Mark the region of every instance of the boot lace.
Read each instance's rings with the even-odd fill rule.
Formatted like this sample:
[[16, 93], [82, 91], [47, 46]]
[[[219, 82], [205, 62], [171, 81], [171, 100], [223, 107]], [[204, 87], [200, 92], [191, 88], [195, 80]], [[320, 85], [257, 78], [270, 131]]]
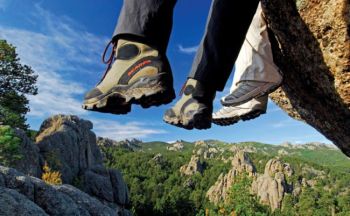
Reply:
[[[103, 82], [102, 81], [106, 76], [108, 72], [112, 66], [113, 61], [114, 63], [115, 57], [115, 50], [117, 43], [115, 41], [111, 40], [106, 46], [102, 56], [102, 62], [107, 65], [106, 69], [104, 73], [100, 82], [99, 83]], [[112, 46], [112, 50], [107, 60], [106, 59], [106, 55], [111, 46]]]

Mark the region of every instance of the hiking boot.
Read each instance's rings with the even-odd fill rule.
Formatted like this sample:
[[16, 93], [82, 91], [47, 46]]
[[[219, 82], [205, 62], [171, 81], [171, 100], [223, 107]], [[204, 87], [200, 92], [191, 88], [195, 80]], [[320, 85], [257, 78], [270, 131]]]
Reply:
[[138, 104], [145, 108], [152, 106], [157, 106], [170, 103], [175, 97], [173, 88], [173, 80], [170, 65], [166, 56], [155, 49], [145, 44], [131, 41], [119, 39], [117, 44], [111, 42], [107, 47], [103, 56], [105, 58], [106, 51], [109, 45], [113, 44], [113, 50], [109, 59], [104, 63], [108, 63], [108, 67], [102, 79], [97, 86], [85, 95], [83, 106], [84, 109], [100, 112], [119, 114], [125, 114], [131, 111], [131, 104]]
[[245, 121], [248, 120], [253, 119], [261, 115], [266, 113], [268, 97], [267, 95], [259, 98], [253, 99], [245, 103], [238, 106], [225, 107], [221, 108], [218, 112], [213, 113], [212, 119], [213, 123], [222, 126], [226, 126], [234, 124], [241, 120]]
[[163, 120], [167, 123], [190, 130], [194, 128], [199, 129], [207, 129], [211, 127], [212, 114], [213, 108], [212, 102], [215, 96], [215, 91], [211, 91], [203, 86], [199, 81], [189, 78], [183, 88], [182, 93], [182, 97], [172, 108], [167, 110], [164, 115]]
[[221, 102], [223, 106], [237, 106], [245, 103], [255, 98], [257, 98], [266, 95], [273, 92], [274, 91], [281, 85], [282, 81], [282, 76], [280, 76], [277, 82], [273, 82], [253, 81], [242, 81], [238, 83], [236, 87], [230, 94], [226, 96], [221, 99]]

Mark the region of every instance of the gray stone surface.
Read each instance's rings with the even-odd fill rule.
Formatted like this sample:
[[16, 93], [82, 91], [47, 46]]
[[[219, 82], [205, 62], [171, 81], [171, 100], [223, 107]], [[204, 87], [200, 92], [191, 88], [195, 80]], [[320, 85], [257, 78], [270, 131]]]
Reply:
[[[36, 139], [36, 144], [33, 142], [20, 130], [16, 131], [18, 135], [22, 140], [21, 151], [24, 156], [18, 163], [18, 170], [0, 166], [0, 186], [18, 192], [37, 205], [45, 212], [50, 215], [131, 215], [129, 211], [123, 209], [130, 203], [128, 189], [119, 171], [105, 168], [102, 162], [102, 155], [96, 143], [96, 135], [91, 131], [92, 123], [74, 116], [56, 115], [44, 121]], [[39, 179], [31, 176], [37, 176], [41, 179], [43, 162], [47, 162], [50, 168], [61, 173], [64, 185], [60, 186], [52, 186], [45, 183]], [[76, 184], [82, 191], [69, 185]], [[8, 196], [3, 196], [3, 201], [10, 200]]]
[[21, 159], [14, 162], [13, 167], [14, 168], [28, 175], [37, 177], [41, 176], [41, 168], [42, 162], [41, 157], [39, 153], [39, 149], [37, 145], [35, 145], [33, 141], [27, 137], [26, 133], [21, 130], [17, 129], [16, 128], [15, 133], [21, 140], [20, 148], [19, 149], [19, 153], [22, 157]]
[[5, 216], [10, 216], [14, 215], [19, 216], [26, 216], [30, 215], [41, 216], [49, 216], [41, 208], [21, 194], [14, 190], [2, 187], [0, 187], [0, 215]]
[[349, 85], [350, 81], [350, 21], [349, 17], [350, 5], [350, 0], [325, 0], [321, 1], [303, 0], [287, 0], [283, 1], [277, 0], [262, 1], [263, 10], [269, 26], [275, 37], [270, 37], [273, 39], [277, 38], [278, 42], [273, 41], [273, 47], [274, 61], [284, 74], [284, 81], [281, 88], [268, 96], [292, 117], [306, 122], [330, 140], [350, 157], [350, 135], [349, 131], [350, 101]]
[[209, 188], [206, 195], [211, 202], [215, 204], [217, 204], [221, 202], [222, 201], [226, 201], [227, 196], [230, 189], [234, 183], [236, 179], [236, 177], [240, 175], [241, 174], [246, 173], [248, 176], [253, 177], [256, 175], [256, 169], [254, 165], [246, 153], [246, 152], [239, 150], [235, 155], [232, 160], [231, 162], [232, 166], [232, 168], [226, 175], [222, 174], [218, 177], [218, 179], [214, 185]]
[[252, 191], [260, 197], [260, 202], [270, 206], [272, 210], [274, 210], [281, 207], [282, 202], [284, 195], [292, 189], [286, 182], [286, 176], [292, 177], [293, 171], [289, 164], [284, 163], [277, 159], [271, 159], [266, 163], [264, 174], [259, 176], [256, 180], [253, 181], [252, 187]]
[[91, 131], [92, 127], [92, 122], [80, 119], [76, 116], [71, 116], [57, 115], [45, 120], [41, 126], [40, 131], [36, 139], [38, 145], [41, 153], [49, 165], [49, 166], [62, 173], [62, 179], [64, 183], [71, 184], [75, 177], [92, 167], [102, 164], [102, 156], [96, 142], [96, 135]]
[[[49, 185], [37, 178], [27, 176], [13, 169], [0, 166], [0, 176], [5, 176], [4, 186], [0, 188], [0, 215], [51, 215], [55, 216], [68, 215], [73, 215], [110, 216], [124, 216], [131, 215], [129, 211], [123, 209], [117, 206], [112, 208], [108, 205], [70, 185], [63, 185], [55, 186]], [[13, 211], [17, 214], [7, 214]], [[15, 212], [15, 208], [19, 208]]]

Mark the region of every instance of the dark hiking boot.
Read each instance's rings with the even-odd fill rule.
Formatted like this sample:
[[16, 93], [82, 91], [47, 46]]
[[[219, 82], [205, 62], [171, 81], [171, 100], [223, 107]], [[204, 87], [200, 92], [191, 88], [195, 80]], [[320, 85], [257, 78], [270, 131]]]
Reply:
[[207, 129], [211, 127], [211, 124], [213, 107], [212, 103], [215, 96], [215, 91], [210, 91], [204, 87], [201, 83], [196, 80], [192, 79], [188, 79], [182, 91], [182, 97], [172, 108], [167, 110], [164, 115], [163, 120], [167, 123], [190, 130], [194, 128], [199, 129]]
[[175, 97], [173, 88], [173, 80], [170, 66], [166, 56], [150, 46], [140, 43], [120, 39], [113, 49], [111, 56], [108, 61], [104, 61], [108, 66], [106, 73], [96, 87], [86, 94], [83, 105], [84, 109], [100, 112], [119, 114], [127, 114], [131, 109], [131, 104], [138, 104], [145, 108], [152, 106], [157, 106], [170, 103]]

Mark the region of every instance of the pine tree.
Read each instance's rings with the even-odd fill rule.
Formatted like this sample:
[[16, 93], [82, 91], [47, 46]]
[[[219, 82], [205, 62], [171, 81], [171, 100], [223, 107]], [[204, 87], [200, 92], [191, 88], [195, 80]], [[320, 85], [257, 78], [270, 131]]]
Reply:
[[21, 64], [17, 53], [15, 47], [9, 44], [4, 40], [0, 40], [0, 124], [7, 125], [14, 127], [20, 128], [26, 130], [28, 127], [25, 116], [29, 109], [28, 104], [29, 102], [25, 95], [37, 95], [37, 88], [35, 84], [37, 80], [37, 77], [34, 72], [29, 66]]

